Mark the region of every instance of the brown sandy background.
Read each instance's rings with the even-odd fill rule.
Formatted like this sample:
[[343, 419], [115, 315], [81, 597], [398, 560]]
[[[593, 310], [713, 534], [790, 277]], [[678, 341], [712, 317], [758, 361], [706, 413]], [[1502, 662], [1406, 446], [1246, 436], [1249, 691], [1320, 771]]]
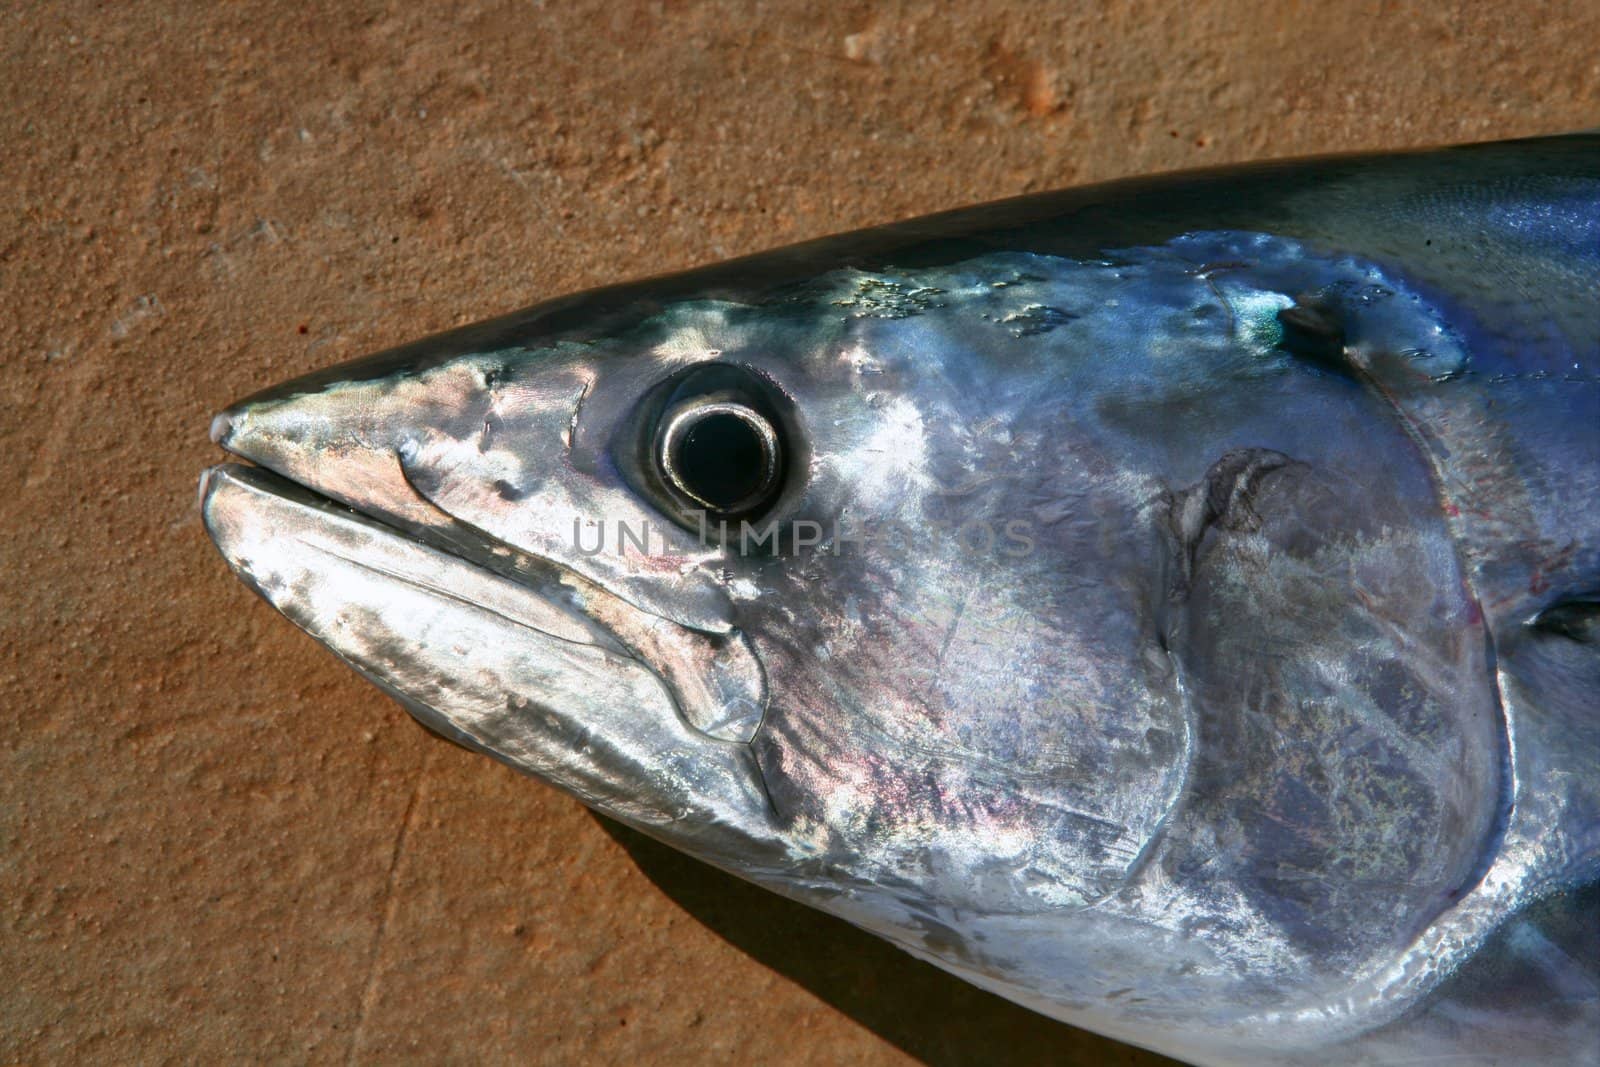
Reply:
[[839, 923], [773, 898], [600, 823], [555, 792], [435, 740], [230, 578], [196, 523], [194, 479], [217, 455], [205, 437], [210, 412], [268, 382], [562, 292], [977, 200], [1139, 172], [1260, 157], [1495, 138], [1600, 125], [1600, 10], [1591, 2], [1514, 5], [997, 2], [884, 5], [551, 2], [456, 5], [290, 2], [9, 5], [0, 16], [0, 492], [0, 1061], [416, 1061], [1155, 1064], [1157, 1058], [1054, 1024], [960, 984]]

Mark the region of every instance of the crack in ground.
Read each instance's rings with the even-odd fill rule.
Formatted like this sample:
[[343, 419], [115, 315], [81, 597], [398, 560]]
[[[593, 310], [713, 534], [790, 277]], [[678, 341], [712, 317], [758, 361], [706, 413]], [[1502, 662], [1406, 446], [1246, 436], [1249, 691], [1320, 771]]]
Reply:
[[365, 1035], [366, 1025], [377, 999], [381, 975], [380, 966], [389, 930], [399, 904], [394, 893], [400, 866], [424, 789], [432, 755], [431, 746], [419, 766], [395, 835], [380, 903], [381, 915], [370, 946], [357, 1020], [346, 1055], [346, 1064], [355, 1064]]

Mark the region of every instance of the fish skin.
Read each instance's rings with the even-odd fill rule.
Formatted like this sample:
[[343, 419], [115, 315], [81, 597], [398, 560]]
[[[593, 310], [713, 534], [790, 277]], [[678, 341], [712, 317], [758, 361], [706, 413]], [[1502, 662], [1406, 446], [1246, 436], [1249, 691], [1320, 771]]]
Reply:
[[[558, 300], [274, 387], [219, 415], [212, 436], [244, 461], [208, 470], [200, 490], [206, 527], [233, 568], [267, 600], [438, 732], [564, 789], [587, 804], [724, 869], [854, 922], [972, 982], [1060, 1019], [1198, 1063], [1600, 1062], [1600, 647], [1593, 642], [1600, 545], [1600, 135], [1576, 136], [1387, 156], [1347, 157], [1127, 181], [966, 209]], [[764, 405], [786, 446], [783, 489], [761, 517], [817, 543], [745, 550], [707, 537], [652, 466], [653, 427], [668, 396], [717, 389]], [[594, 522], [650, 531], [645, 550], [587, 552]]]

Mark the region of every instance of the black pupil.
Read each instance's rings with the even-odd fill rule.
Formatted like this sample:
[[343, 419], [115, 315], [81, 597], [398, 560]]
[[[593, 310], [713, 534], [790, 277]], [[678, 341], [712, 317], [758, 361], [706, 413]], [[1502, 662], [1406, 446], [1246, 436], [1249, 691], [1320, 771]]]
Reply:
[[679, 446], [675, 465], [686, 489], [702, 501], [719, 510], [731, 510], [759, 493], [766, 486], [767, 460], [763, 438], [751, 424], [736, 415], [718, 412], [709, 414], [693, 424], [684, 435]]

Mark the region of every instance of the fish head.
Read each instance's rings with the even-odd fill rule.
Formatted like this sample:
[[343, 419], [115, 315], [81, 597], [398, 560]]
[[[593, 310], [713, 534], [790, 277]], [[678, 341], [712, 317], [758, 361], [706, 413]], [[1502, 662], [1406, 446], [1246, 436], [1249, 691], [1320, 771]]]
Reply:
[[[1424, 329], [1404, 306], [1387, 321], [1369, 269], [1321, 261], [1289, 242], [1206, 236], [1095, 261], [996, 253], [926, 270], [833, 270], [733, 298], [714, 292], [660, 299], [640, 288], [564, 310], [562, 328], [506, 328], [452, 336], [268, 390], [217, 417], [216, 441], [256, 465], [216, 467], [203, 483], [204, 518], [224, 557], [273, 604], [428, 724], [690, 854], [836, 913], [1025, 1002], [1117, 1013], [1129, 987], [1153, 1010], [1191, 1013], [1201, 985], [1235, 1008], [1277, 996], [1273, 981], [1352, 971], [1394, 944], [1470, 872], [1497, 794], [1488, 675], [1424, 460], [1367, 383], [1317, 364], [1318, 329], [1286, 314], [1307, 289], [1341, 293], [1378, 335]], [[1385, 878], [1397, 886], [1381, 922], [1351, 921]], [[1289, 864], [1334, 864], [1317, 888], [1288, 884]], [[1303, 793], [1307, 780], [1340, 792], [1332, 801]]]
[[[719, 830], [733, 834], [720, 863], [746, 870], [757, 838], [792, 875], [829, 890], [925, 876], [950, 880], [946, 891], [991, 908], [1020, 891], [1082, 902], [1116, 879], [1172, 799], [1184, 745], [1170, 669], [1147, 622], [1160, 593], [1140, 579], [1163, 551], [1140, 498], [1087, 450], [1068, 468], [1048, 419], [1024, 425], [1029, 370], [995, 373], [959, 333], [982, 313], [953, 313], [941, 288], [847, 270], [760, 304], [684, 300], [610, 335], [454, 353], [403, 354], [280, 386], [217, 416], [213, 438], [258, 467], [225, 466], [207, 477], [205, 519], [224, 553], [271, 601], [441, 732], [499, 756], [693, 852]], [[1076, 845], [1037, 855], [1042, 837]], [[992, 880], [976, 868], [1021, 866]]]

